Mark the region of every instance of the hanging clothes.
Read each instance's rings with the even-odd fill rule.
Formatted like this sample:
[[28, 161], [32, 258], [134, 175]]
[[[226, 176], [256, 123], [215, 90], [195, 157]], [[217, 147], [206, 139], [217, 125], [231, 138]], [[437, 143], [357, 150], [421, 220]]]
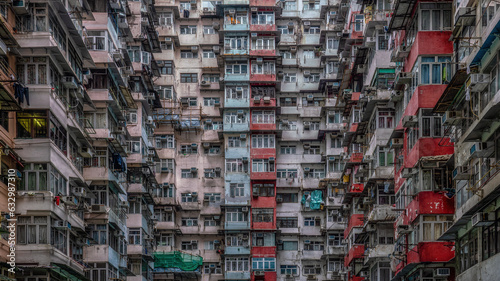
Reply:
[[189, 10], [185, 10], [183, 11], [184, 17], [185, 18], [189, 18], [190, 14], [190, 11]]
[[24, 87], [23, 91], [24, 95], [24, 97], [26, 100], [27, 105], [30, 106], [29, 97], [29, 89], [28, 87]]

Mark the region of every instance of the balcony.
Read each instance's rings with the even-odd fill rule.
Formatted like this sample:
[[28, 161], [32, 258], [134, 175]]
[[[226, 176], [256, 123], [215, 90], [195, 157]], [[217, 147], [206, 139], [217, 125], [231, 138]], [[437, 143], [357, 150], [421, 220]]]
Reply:
[[406, 260], [398, 264], [396, 268], [396, 274], [395, 278], [399, 278], [403, 272], [407, 272], [415, 267], [419, 264], [426, 263], [443, 263], [450, 262], [455, 256], [454, 243], [450, 242], [420, 242], [415, 246], [406, 252]]
[[344, 231], [344, 237], [348, 237], [349, 235], [349, 234], [353, 228], [362, 228], [364, 224], [364, 214], [352, 214], [349, 220], [347, 227]]
[[305, 177], [302, 180], [302, 188], [307, 189], [317, 189], [319, 185], [320, 179], [321, 178], [317, 178]]
[[276, 129], [276, 124], [274, 123], [268, 123], [262, 124], [264, 123], [251, 123], [250, 126], [250, 130], [255, 131], [275, 131]]
[[276, 0], [250, 0], [250, 6], [255, 7], [273, 7], [273, 9], [276, 5]]
[[224, 77], [224, 79], [226, 82], [235, 81], [249, 81], [249, 77], [250, 77], [249, 73], [235, 74], [230, 74], [226, 73]]
[[349, 266], [354, 259], [362, 259], [364, 254], [365, 246], [363, 245], [353, 245], [349, 250], [345, 258], [344, 262], [344, 266], [347, 267]]
[[225, 279], [230, 280], [250, 280], [251, 275], [249, 271], [225, 271]]
[[276, 82], [276, 74], [272, 73], [273, 74], [251, 74], [250, 77], [250, 81], [253, 82]]
[[392, 244], [388, 244], [390, 245], [377, 245], [366, 250], [364, 254], [364, 264], [367, 265], [374, 261], [388, 257], [392, 254], [394, 250], [394, 245]]
[[244, 246], [235, 246], [237, 247], [231, 246], [226, 246], [224, 250], [226, 255], [250, 255], [250, 246], [248, 245]]
[[249, 128], [249, 123], [228, 123], [230, 124], [225, 123], [224, 126], [224, 132], [248, 132], [250, 127]]
[[262, 97], [258, 96], [260, 97], [255, 97], [250, 100], [250, 107], [276, 107], [276, 99], [274, 98], [266, 97]]
[[370, 212], [366, 218], [366, 222], [369, 223], [373, 223], [385, 221], [394, 221], [399, 214], [399, 212], [395, 211], [393, 207], [389, 205], [373, 205], [373, 209]]
[[276, 25], [274, 24], [251, 24], [250, 27], [250, 32], [263, 32], [265, 33], [276, 32]]
[[245, 230], [250, 229], [250, 222], [227, 222], [227, 220], [224, 224], [224, 229], [227, 230]]

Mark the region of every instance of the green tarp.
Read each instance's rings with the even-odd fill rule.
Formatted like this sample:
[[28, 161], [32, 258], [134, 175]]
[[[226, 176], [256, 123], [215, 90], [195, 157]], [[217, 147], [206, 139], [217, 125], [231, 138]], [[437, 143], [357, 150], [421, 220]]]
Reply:
[[193, 271], [203, 264], [203, 258], [199, 256], [192, 255], [180, 252], [181, 251], [174, 251], [170, 252], [157, 252], [153, 254], [154, 258], [154, 265], [155, 269], [158, 268], [177, 268], [183, 271]]
[[301, 203], [312, 210], [319, 210], [321, 209], [322, 197], [322, 191], [320, 190], [315, 190], [310, 193], [310, 195], [306, 194], [304, 194], [302, 198]]

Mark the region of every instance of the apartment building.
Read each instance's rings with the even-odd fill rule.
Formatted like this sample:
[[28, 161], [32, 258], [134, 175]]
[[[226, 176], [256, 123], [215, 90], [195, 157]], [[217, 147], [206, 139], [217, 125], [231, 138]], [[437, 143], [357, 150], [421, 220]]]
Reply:
[[[163, 0], [119, 1], [79, 0], [57, 1], [38, 0], [0, 3], [0, 72], [2, 89], [0, 103], [2, 230], [7, 225], [7, 169], [17, 169], [18, 187], [16, 202], [17, 230], [16, 260], [17, 280], [201, 280], [332, 281], [347, 280], [448, 280], [495, 279], [499, 248], [498, 169], [500, 142], [498, 138], [497, 50], [498, 6], [492, 2], [412, 1], [276, 0]], [[2, 234], [1, 252], [7, 254], [6, 234]], [[1, 260], [3, 272], [9, 266]]]

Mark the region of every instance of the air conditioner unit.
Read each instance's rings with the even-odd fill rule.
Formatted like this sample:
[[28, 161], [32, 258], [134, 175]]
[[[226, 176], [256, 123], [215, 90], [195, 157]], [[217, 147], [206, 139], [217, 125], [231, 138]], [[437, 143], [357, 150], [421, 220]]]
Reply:
[[445, 277], [450, 276], [450, 268], [437, 268], [434, 275], [436, 277]]
[[365, 135], [357, 135], [356, 140], [356, 142], [361, 143], [365, 142]]
[[309, 173], [310, 172], [310, 168], [308, 167], [306, 167], [303, 169], [304, 173]]
[[78, 199], [77, 201], [76, 197], [72, 196], [65, 196], [63, 197], [62, 198], [63, 202], [67, 205], [72, 206], [77, 206], [78, 204]]
[[128, 201], [120, 201], [120, 206], [122, 207], [129, 208], [130, 206]]
[[76, 78], [72, 76], [64, 76], [62, 81], [64, 86], [68, 88], [74, 89], [78, 88], [78, 84]]
[[366, 271], [360, 271], [359, 274], [360, 277], [368, 277], [368, 272]]
[[269, 157], [268, 161], [269, 159], [269, 163], [274, 163], [275, 162], [275, 158], [273, 157]]
[[291, 54], [292, 53], [296, 53], [297, 51], [297, 47], [295, 46], [291, 46], [290, 49]]
[[[191, 197], [197, 197], [198, 195], [198, 193], [196, 192], [191, 192]], [[191, 169], [192, 169], [192, 168], [191, 167]]]
[[331, 156], [333, 157], [328, 157], [328, 162], [332, 162], [331, 163], [335, 161], [335, 157]]
[[191, 147], [196, 149], [198, 146], [198, 144], [194, 143], [193, 144], [192, 142]]
[[235, 14], [236, 12], [236, 10], [234, 9], [229, 9], [228, 12], [230, 14]]
[[294, 22], [288, 22], [288, 24], [287, 24], [289, 29], [293, 29], [293, 28], [295, 24]]
[[191, 51], [194, 52], [198, 52], [198, 46], [191, 46]]
[[214, 100], [214, 106], [220, 106], [220, 100]]
[[458, 166], [453, 170], [452, 175], [453, 180], [466, 180], [470, 178], [471, 176], [468, 172], [467, 166]]
[[256, 61], [257, 64], [262, 64], [263, 62], [263, 58], [257, 58]]
[[220, 52], [220, 46], [216, 45], [212, 47], [212, 49], [215, 54], [216, 52], [216, 54]]
[[195, 167], [191, 167], [190, 170], [191, 173], [195, 173], [199, 170]]
[[363, 200], [363, 204], [368, 204], [373, 203], [374, 199], [370, 197], [364, 197]]
[[246, 140], [247, 136], [247, 134], [240, 134], [240, 138], [239, 136], [240, 140]]
[[212, 124], [212, 119], [207, 119], [206, 121], [205, 119], [205, 124]]
[[170, 37], [165, 37], [164, 41], [167, 42], [172, 42], [172, 38]]
[[243, 206], [245, 207], [242, 207], [242, 212], [249, 212], [249, 208], [247, 206]]
[[303, 126], [304, 124], [304, 130], [309, 130], [310, 126], [310, 122], [308, 121], [304, 121]]
[[490, 75], [486, 74], [471, 74], [470, 79], [470, 90], [474, 92], [479, 92], [483, 91], [490, 82]]
[[259, 35], [256, 33], [251, 33], [251, 37], [256, 37]]
[[310, 21], [305, 21], [303, 24], [305, 29], [307, 27], [308, 29], [311, 24]]
[[254, 274], [254, 276], [264, 276], [265, 274], [265, 272], [263, 271], [255, 271]]
[[402, 122], [403, 127], [407, 128], [417, 126], [418, 124], [418, 117], [416, 116], [404, 116]]
[[202, 143], [202, 144], [204, 148], [208, 148], [212, 145], [209, 143], [208, 143], [204, 142], [206, 143]]
[[401, 173], [401, 177], [404, 178], [409, 178], [414, 174], [418, 171], [417, 170], [413, 168], [404, 168]]
[[252, 191], [253, 198], [254, 197], [258, 197], [260, 194], [259, 188], [255, 188], [255, 186]]
[[266, 95], [263, 99], [265, 104], [269, 104], [271, 100], [271, 97], [267, 96]]
[[373, 161], [374, 159], [373, 155], [364, 155], [363, 160], [363, 161], [367, 162], [369, 161]]
[[337, 11], [330, 11], [329, 14], [331, 16], [336, 16], [337, 15]]
[[479, 227], [488, 226], [494, 223], [494, 220], [493, 215], [491, 219], [488, 213], [479, 212], [475, 214], [474, 214], [471, 219], [472, 227]]
[[283, 202], [283, 198], [282, 197], [278, 197], [277, 195], [276, 200], [277, 203], [282, 203]]
[[341, 244], [348, 244], [348, 239], [342, 239], [341, 242]]
[[309, 143], [305, 143], [304, 142], [303, 147], [305, 150], [310, 149], [310, 144]]
[[72, 192], [74, 196], [82, 197], [86, 197], [86, 189], [82, 187], [73, 187]]
[[242, 162], [244, 163], [248, 163], [248, 157], [242, 157]]
[[307, 95], [306, 99], [308, 100], [306, 101], [313, 101], [314, 99], [314, 95]]
[[488, 143], [484, 142], [477, 142], [473, 144], [470, 149], [470, 157], [473, 158], [479, 158], [488, 157], [493, 151], [493, 146], [492, 144], [489, 148], [488, 145]]
[[212, 27], [216, 30], [219, 30], [220, 28], [220, 23], [216, 21], [212, 23]]
[[367, 224], [366, 227], [366, 231], [368, 232], [372, 232], [376, 231], [376, 225], [374, 224]]
[[165, 167], [161, 167], [161, 173], [170, 173], [171, 171], [169, 168]]
[[68, 222], [60, 220], [54, 220], [53, 223], [53, 227], [57, 229], [69, 229], [71, 228], [71, 224], [68, 223]]
[[91, 208], [91, 212], [94, 213], [105, 213], [106, 211], [106, 206], [104, 205], [92, 205]]
[[304, 71], [303, 74], [304, 77], [310, 77], [311, 74], [310, 71]]
[[444, 115], [442, 117], [442, 124], [445, 125], [449, 125], [462, 118], [462, 112], [460, 111], [446, 111]]
[[184, 106], [188, 106], [189, 104], [189, 98], [184, 97], [182, 98], [181, 99], [181, 105]]
[[211, 84], [207, 81], [203, 80], [201, 82], [200, 80], [200, 85], [203, 86], [208, 86]]
[[167, 206], [163, 208], [164, 211], [169, 212], [173, 211], [173, 207], [171, 206]]

